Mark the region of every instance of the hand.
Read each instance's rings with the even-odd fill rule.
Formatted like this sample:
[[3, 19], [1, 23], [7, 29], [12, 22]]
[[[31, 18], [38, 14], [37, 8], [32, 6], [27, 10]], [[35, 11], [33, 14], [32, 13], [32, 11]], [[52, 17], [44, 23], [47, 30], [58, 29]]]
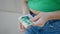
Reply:
[[19, 27], [20, 31], [23, 32], [25, 31], [25, 28], [24, 27], [20, 22]]
[[35, 25], [39, 26], [43, 27], [41, 26], [45, 26], [44, 25], [48, 19], [48, 15], [45, 13], [40, 13], [37, 15], [32, 19], [29, 20], [36, 23], [35, 24]]
[[42, 24], [42, 26], [47, 22], [45, 21], [56, 19], [60, 19], [60, 11], [55, 11], [57, 12], [44, 12], [37, 15], [32, 19], [29, 19], [33, 22], [39, 23], [37, 25], [41, 26]]

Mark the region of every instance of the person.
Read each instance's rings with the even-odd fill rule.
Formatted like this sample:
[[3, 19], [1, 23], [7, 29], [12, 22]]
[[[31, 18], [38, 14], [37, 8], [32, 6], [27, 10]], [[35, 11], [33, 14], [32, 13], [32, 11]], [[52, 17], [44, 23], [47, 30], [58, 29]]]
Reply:
[[[26, 29], [24, 27], [22, 24], [20, 24], [20, 31], [22, 31], [22, 32], [25, 31], [25, 34], [59, 34], [60, 33], [60, 2], [59, 2], [60, 0], [27, 0], [27, 7], [28, 7], [30, 13], [35, 18], [31, 19], [32, 22], [38, 21], [36, 22], [37, 24], [33, 25], [31, 27]], [[42, 18], [42, 20], [40, 20]], [[38, 24], [37, 22], [39, 22]], [[43, 17], [43, 18], [42, 18]]]

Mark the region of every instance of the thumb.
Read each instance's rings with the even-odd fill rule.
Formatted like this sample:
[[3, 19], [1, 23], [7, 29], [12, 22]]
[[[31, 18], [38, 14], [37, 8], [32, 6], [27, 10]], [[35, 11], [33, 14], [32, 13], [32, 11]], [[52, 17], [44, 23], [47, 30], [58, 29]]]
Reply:
[[24, 28], [25, 29], [23, 25], [20, 23], [20, 31], [23, 32], [24, 32]]

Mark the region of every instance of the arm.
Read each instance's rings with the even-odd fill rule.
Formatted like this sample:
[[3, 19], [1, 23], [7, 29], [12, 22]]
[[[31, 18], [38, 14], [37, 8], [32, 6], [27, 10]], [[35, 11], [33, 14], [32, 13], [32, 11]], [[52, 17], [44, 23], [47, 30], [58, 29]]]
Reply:
[[29, 13], [29, 11], [26, 5], [27, 3], [27, 1], [25, 0], [23, 0], [22, 12], [23, 15], [27, 15], [25, 14]]
[[41, 13], [36, 16], [32, 19], [31, 20], [32, 22], [36, 21], [36, 25], [38, 26], [42, 26], [40, 27], [45, 26], [43, 25], [47, 22], [45, 21], [51, 20], [60, 19], [60, 11], [56, 11], [58, 12], [53, 12], [45, 13]]
[[[24, 5], [22, 7], [22, 14], [25, 15], [26, 14], [25, 9], [26, 11], [26, 5], [25, 4], [26, 0], [23, 0]], [[19, 28], [21, 32], [24, 32], [25, 30], [24, 26], [20, 23], [19, 24]]]

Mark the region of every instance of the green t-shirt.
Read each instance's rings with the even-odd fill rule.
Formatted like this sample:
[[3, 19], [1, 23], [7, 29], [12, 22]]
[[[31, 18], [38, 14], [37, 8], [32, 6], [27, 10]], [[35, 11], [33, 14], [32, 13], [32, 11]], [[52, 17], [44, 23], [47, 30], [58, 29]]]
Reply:
[[60, 10], [60, 0], [27, 0], [27, 7], [33, 9], [31, 10], [36, 10], [40, 12], [53, 12], [59, 10]]

